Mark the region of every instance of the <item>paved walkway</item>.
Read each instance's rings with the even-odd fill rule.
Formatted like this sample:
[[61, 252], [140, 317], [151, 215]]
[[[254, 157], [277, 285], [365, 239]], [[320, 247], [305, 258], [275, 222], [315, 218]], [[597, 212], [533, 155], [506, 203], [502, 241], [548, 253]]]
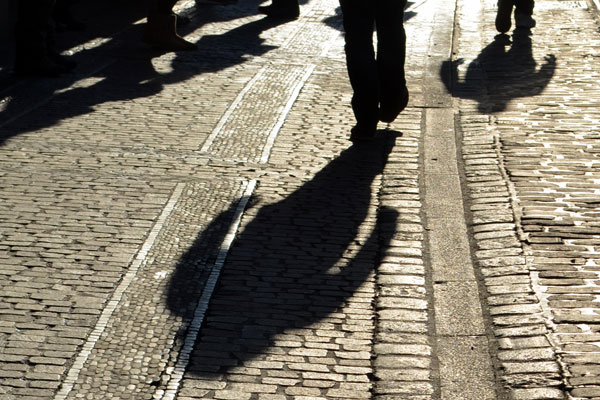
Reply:
[[347, 399], [542, 400], [600, 398], [599, 214], [597, 146], [599, 119], [597, 10], [583, 1], [540, 0], [536, 6], [537, 28], [494, 37], [495, 2], [431, 0], [410, 3], [407, 10], [409, 107], [369, 145], [354, 146], [347, 140], [353, 122], [337, 0], [303, 0], [298, 21], [274, 23], [255, 14], [256, 2], [244, 0], [233, 6], [205, 6], [182, 0], [177, 7], [193, 21], [181, 31], [200, 46], [197, 52], [157, 54], [139, 43], [142, 13], [134, 1], [112, 22], [104, 1], [86, 5], [85, 14], [92, 23], [86, 34], [60, 36], [79, 63], [75, 73], [55, 79], [14, 80], [0, 70], [0, 289], [0, 399]]

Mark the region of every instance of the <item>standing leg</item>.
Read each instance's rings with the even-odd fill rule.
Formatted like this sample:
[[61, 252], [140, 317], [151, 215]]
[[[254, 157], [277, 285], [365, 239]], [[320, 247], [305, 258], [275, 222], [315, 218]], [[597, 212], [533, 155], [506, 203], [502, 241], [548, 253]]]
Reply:
[[536, 26], [536, 21], [532, 18], [534, 6], [534, 0], [515, 0], [515, 23], [518, 28], [525, 28], [529, 29]]
[[406, 85], [405, 72], [406, 36], [403, 24], [405, 0], [377, 0], [375, 19], [378, 40], [377, 61], [380, 94], [379, 101], [380, 108], [379, 119], [384, 122], [392, 122], [407, 105], [409, 96]]
[[378, 106], [379, 102], [379, 88], [378, 69], [373, 45], [374, 13], [373, 0], [366, 1], [348, 0], [340, 0], [343, 16], [345, 35], [345, 48], [348, 74], [351, 85], [353, 89], [352, 106], [357, 123], [353, 129], [351, 139], [372, 137], [375, 132], [379, 118]]
[[496, 29], [501, 33], [505, 33], [509, 31], [511, 27], [512, 23], [512, 16], [513, 4], [514, 6], [513, 0], [498, 0], [497, 11], [495, 22]]
[[50, 59], [50, 55], [54, 53], [53, 44], [54, 46], [53, 28], [51, 19], [54, 5], [54, 0], [20, 0], [18, 4], [17, 19], [15, 27], [15, 56], [14, 73], [21, 75], [31, 75], [54, 76], [67, 71], [67, 69]]
[[169, 51], [188, 50], [194, 50], [197, 48], [195, 44], [187, 41], [176, 33], [176, 28], [177, 16], [173, 14], [172, 10], [177, 0], [155, 0], [148, 14], [147, 22], [144, 33], [143, 40], [150, 45], [156, 48]]

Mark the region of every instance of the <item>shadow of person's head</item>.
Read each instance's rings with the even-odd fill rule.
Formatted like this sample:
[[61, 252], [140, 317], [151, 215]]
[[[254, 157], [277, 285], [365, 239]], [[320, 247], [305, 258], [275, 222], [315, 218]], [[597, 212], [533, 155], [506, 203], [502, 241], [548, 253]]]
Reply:
[[448, 91], [455, 97], [473, 99], [478, 101], [478, 110], [482, 113], [495, 113], [503, 111], [507, 108], [509, 102], [516, 98], [521, 98], [534, 96], [542, 92], [552, 79], [556, 65], [556, 58], [551, 54], [544, 57], [545, 62], [539, 68], [533, 53], [532, 32], [526, 28], [518, 28], [513, 31], [512, 38], [505, 34], [499, 34], [490, 42], [468, 66], [463, 78], [459, 78], [459, 67], [464, 63], [463, 59], [443, 61], [440, 70], [440, 75]]

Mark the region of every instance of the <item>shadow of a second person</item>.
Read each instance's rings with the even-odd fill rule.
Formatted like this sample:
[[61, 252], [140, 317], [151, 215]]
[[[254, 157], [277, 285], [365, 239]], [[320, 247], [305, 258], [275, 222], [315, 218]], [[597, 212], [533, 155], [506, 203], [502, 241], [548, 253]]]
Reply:
[[[322, 334], [321, 342], [333, 341], [336, 336], [351, 336], [346, 327], [358, 323], [371, 324], [369, 313], [371, 290], [363, 287], [373, 269], [381, 246], [385, 247], [391, 241], [392, 229], [380, 229], [385, 224], [393, 224], [397, 218], [396, 210], [382, 208], [375, 212], [372, 205], [374, 180], [382, 171], [395, 140], [388, 131], [388, 136], [379, 138], [374, 143], [351, 146], [307, 182], [281, 201], [250, 211], [254, 216], [235, 240], [227, 258], [219, 283], [211, 300], [187, 373], [208, 378], [246, 365], [248, 361], [269, 361], [275, 355], [287, 356], [290, 362], [303, 357], [287, 353], [303, 345], [301, 337]], [[171, 312], [180, 316], [189, 323], [202, 290], [191, 277], [197, 274], [197, 254], [205, 251], [207, 245], [220, 243], [233, 213], [230, 209], [218, 217], [199, 237], [179, 262], [168, 289], [168, 306]], [[354, 305], [355, 314], [349, 317], [339, 314], [357, 292], [361, 298]], [[278, 341], [287, 341], [284, 345], [273, 346]], [[179, 332], [180, 340], [186, 332]]]
[[[93, 113], [99, 105], [111, 102], [118, 102], [151, 97], [160, 94], [166, 86], [188, 81], [198, 75], [217, 72], [245, 62], [248, 56], [261, 56], [276, 48], [268, 44], [261, 37], [262, 32], [276, 27], [284, 22], [276, 19], [262, 18], [236, 27], [220, 35], [207, 35], [200, 38], [197, 51], [176, 53], [170, 64], [170, 72], [158, 73], [153, 64], [153, 60], [168, 52], [148, 49], [140, 41], [139, 36], [132, 33], [115, 48], [116, 44], [111, 42], [88, 52], [83, 56], [93, 59], [103, 60], [108, 66], [90, 75], [97, 83], [60, 90], [66, 79], [66, 85], [72, 85], [72, 80], [78, 78], [76, 74], [40, 84], [36, 98], [52, 98], [50, 110], [35, 110], [28, 114], [28, 121], [20, 120], [0, 131], [0, 147], [9, 138], [25, 133], [53, 126], [61, 121], [87, 114]], [[204, 14], [199, 13], [186, 29], [190, 31], [196, 27], [205, 25], [214, 20], [225, 20], [250, 13], [249, 5], [244, 9], [231, 11], [223, 10]], [[22, 101], [12, 100], [3, 112], [10, 116], [19, 113], [24, 106]], [[18, 86], [13, 97], [19, 99]], [[105, 55], [109, 48], [114, 48], [109, 56]]]
[[513, 33], [511, 42], [508, 35], [501, 34], [496, 36], [493, 41], [481, 51], [477, 58], [469, 64], [464, 80], [460, 81], [458, 75], [458, 67], [465, 60], [445, 61], [442, 65], [440, 74], [449, 93], [456, 97], [473, 99], [479, 102], [478, 110], [482, 113], [494, 113], [504, 111], [510, 101], [516, 98], [530, 97], [541, 93], [551, 80], [554, 74], [556, 66], [556, 59], [554, 55], [546, 55], [544, 64], [537, 68], [537, 64], [533, 56], [531, 34], [530, 29], [516, 28]]

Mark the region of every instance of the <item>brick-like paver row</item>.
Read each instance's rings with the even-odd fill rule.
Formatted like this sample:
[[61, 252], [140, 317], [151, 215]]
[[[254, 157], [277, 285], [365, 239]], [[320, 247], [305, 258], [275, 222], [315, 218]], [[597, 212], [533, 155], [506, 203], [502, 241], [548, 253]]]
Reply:
[[512, 389], [516, 399], [561, 398], [567, 393], [572, 398], [597, 398], [599, 381], [595, 366], [600, 359], [595, 342], [596, 295], [598, 291], [595, 246], [597, 235], [594, 219], [597, 193], [596, 166], [597, 113], [595, 109], [597, 68], [593, 60], [598, 40], [590, 33], [597, 30], [596, 10], [583, 2], [546, 1], [536, 4], [537, 27], [531, 30], [516, 29], [509, 40], [493, 35], [494, 5], [484, 2], [474, 10], [472, 5], [464, 4], [459, 19], [460, 32], [456, 57], [466, 59], [457, 69], [454, 95], [461, 97], [459, 122], [462, 132], [464, 165], [469, 192], [476, 252], [487, 291], [487, 301], [493, 330], [497, 340], [497, 355], [503, 384]]
[[[321, 1], [304, 6], [305, 18], [291, 24], [269, 24], [250, 14], [251, 3], [223, 12], [224, 22], [207, 23], [189, 37], [200, 37], [198, 53], [146, 58], [131, 53], [91, 74], [74, 83], [66, 79], [53, 82], [68, 85], [56, 94], [33, 104], [23, 119], [10, 105], [5, 109], [17, 117], [3, 124], [4, 199], [17, 192], [6, 219], [13, 235], [2, 242], [8, 252], [31, 262], [45, 256], [33, 283], [41, 285], [50, 271], [82, 245], [68, 272], [80, 278], [52, 273], [52, 294], [36, 286], [20, 297], [19, 308], [31, 303], [43, 308], [18, 312], [28, 316], [28, 325], [7, 322], [2, 365], [2, 395], [11, 398], [101, 398], [155, 398], [169, 395], [206, 277], [232, 219], [232, 208], [240, 194], [240, 183], [255, 178], [258, 182], [209, 310], [178, 390], [178, 397], [245, 398], [255, 396], [366, 398], [372, 393], [372, 348], [375, 325], [375, 265], [381, 240], [390, 240], [393, 230], [380, 230], [381, 221], [395, 222], [391, 212], [379, 214], [377, 197], [386, 146], [381, 140], [369, 151], [349, 147], [347, 136], [353, 119], [348, 104], [351, 91], [346, 76], [336, 2]], [[55, 259], [21, 233], [38, 230], [64, 241], [53, 245], [40, 234], [42, 245], [57, 250]], [[23, 97], [36, 88], [27, 83], [15, 89]], [[12, 282], [20, 280], [17, 270], [3, 269]], [[93, 293], [79, 312], [75, 299]], [[278, 145], [264, 152], [275, 133]], [[65, 321], [50, 318], [50, 312], [64, 314]], [[9, 353], [7, 349], [29, 347], [33, 350]], [[43, 334], [36, 338], [24, 329], [36, 329]], [[68, 240], [69, 225], [74, 228], [73, 240]]]

